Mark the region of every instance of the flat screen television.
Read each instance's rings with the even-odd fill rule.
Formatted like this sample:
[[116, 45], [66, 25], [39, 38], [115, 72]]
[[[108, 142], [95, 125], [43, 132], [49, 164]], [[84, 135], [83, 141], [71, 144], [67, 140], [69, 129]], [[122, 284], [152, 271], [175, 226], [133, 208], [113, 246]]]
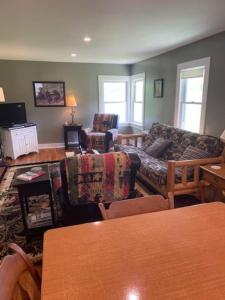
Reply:
[[27, 121], [25, 103], [20, 102], [22, 103], [8, 103], [0, 104], [0, 126], [13, 126], [11, 125], [26, 123]]

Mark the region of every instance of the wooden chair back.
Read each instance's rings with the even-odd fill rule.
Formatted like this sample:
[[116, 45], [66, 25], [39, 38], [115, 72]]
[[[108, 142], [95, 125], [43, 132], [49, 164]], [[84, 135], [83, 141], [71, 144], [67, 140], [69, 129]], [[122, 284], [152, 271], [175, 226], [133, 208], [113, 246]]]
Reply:
[[9, 244], [9, 248], [13, 250], [14, 254], [5, 256], [0, 266], [0, 300], [10, 300], [14, 299], [19, 300], [29, 299], [34, 300], [40, 300], [41, 279], [38, 273], [29, 258], [18, 245], [14, 244]]
[[147, 196], [138, 198], [124, 200], [120, 201], [116, 201], [111, 203], [108, 209], [106, 209], [103, 203], [99, 203], [99, 208], [101, 212], [103, 220], [112, 219], [122, 217], [130, 216], [140, 214], [160, 211], [169, 209], [169, 201], [168, 199], [164, 199], [163, 196], [159, 195], [149, 195], [151, 196]]

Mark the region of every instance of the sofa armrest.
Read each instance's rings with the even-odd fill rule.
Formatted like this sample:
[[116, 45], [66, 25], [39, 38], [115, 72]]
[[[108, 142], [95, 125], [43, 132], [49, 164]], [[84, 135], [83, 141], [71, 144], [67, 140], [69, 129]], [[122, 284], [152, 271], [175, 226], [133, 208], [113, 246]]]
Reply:
[[93, 129], [91, 128], [84, 128], [83, 130], [85, 134], [87, 134], [93, 131]]
[[[200, 166], [203, 165], [220, 163], [224, 162], [224, 159], [221, 155], [220, 157], [201, 159], [188, 160], [180, 161], [176, 161], [172, 160], [168, 161], [167, 183], [167, 192], [171, 192], [175, 190], [175, 186], [184, 187], [197, 186], [199, 183], [199, 176]], [[176, 184], [175, 180], [176, 168], [179, 168], [181, 172], [181, 183], [177, 184]], [[190, 180], [188, 180], [188, 168], [190, 168], [191, 166], [194, 170], [194, 178]]]
[[121, 141], [125, 140], [125, 144], [128, 145], [130, 144], [130, 140], [132, 140], [135, 147], [136, 146], [137, 148], [138, 144], [138, 140], [140, 137], [141, 141], [141, 144], [143, 144], [143, 142], [144, 142], [147, 135], [146, 132], [141, 132], [137, 133], [123, 134], [121, 134], [123, 133], [119, 134], [118, 135], [117, 143], [119, 144], [123, 144], [123, 142]]
[[82, 148], [86, 149], [87, 147], [87, 137], [90, 132], [92, 132], [93, 129], [91, 128], [85, 128], [81, 130], [80, 135], [80, 144]]
[[117, 138], [118, 134], [118, 129], [114, 128], [109, 130], [108, 129], [107, 134], [112, 137], [112, 141], [114, 142]]

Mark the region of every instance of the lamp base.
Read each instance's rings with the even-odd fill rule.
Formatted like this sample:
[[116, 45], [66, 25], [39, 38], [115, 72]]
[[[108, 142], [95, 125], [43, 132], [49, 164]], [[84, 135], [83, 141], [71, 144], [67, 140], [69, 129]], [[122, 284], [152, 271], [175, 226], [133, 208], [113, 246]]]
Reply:
[[71, 125], [76, 125], [75, 120], [75, 111], [74, 107], [72, 107], [71, 114], [72, 119], [71, 120]]

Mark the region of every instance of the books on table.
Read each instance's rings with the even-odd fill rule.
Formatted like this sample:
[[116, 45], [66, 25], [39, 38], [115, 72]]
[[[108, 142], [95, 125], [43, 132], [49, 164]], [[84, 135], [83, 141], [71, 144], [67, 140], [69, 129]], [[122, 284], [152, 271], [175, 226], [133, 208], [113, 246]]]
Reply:
[[32, 171], [28, 171], [17, 176], [16, 175], [16, 179], [22, 180], [25, 181], [31, 181], [35, 179], [44, 175], [45, 173], [45, 172], [41, 170], [37, 172]]

